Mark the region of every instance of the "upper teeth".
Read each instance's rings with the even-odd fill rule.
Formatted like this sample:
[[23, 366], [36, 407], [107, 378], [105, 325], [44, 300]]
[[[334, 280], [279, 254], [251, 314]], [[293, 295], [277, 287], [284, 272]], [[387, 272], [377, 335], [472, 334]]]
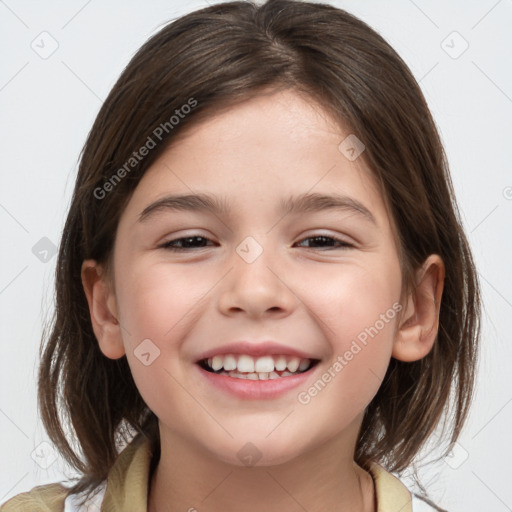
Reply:
[[238, 372], [271, 372], [275, 370], [280, 371], [284, 371], [287, 367], [289, 372], [294, 372], [298, 369], [301, 371], [308, 369], [311, 363], [310, 359], [301, 359], [297, 357], [283, 356], [285, 355], [274, 356], [270, 355], [254, 358], [248, 355], [239, 355], [237, 359], [236, 356], [231, 354], [225, 355], [217, 355], [212, 358], [208, 358], [208, 366], [215, 371], [224, 368], [225, 371], [238, 370]]

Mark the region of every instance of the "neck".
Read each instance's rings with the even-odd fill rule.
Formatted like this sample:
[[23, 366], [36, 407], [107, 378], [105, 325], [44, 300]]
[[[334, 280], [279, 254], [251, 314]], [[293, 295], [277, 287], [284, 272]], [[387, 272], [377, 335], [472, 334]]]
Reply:
[[371, 476], [353, 461], [353, 450], [347, 450], [347, 437], [334, 438], [282, 464], [261, 466], [240, 466], [221, 461], [210, 453], [190, 443], [186, 439], [160, 427], [161, 455], [150, 483], [148, 501], [148, 512], [201, 512], [214, 511], [233, 512], [242, 509], [247, 512], [265, 511], [270, 512], [295, 511], [322, 512], [326, 510], [339, 511], [376, 512], [374, 484]]

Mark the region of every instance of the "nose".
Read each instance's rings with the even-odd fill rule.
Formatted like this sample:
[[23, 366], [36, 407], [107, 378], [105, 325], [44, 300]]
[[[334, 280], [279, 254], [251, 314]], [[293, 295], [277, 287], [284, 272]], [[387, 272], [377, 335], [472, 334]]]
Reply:
[[298, 299], [293, 292], [285, 271], [286, 266], [279, 262], [276, 252], [262, 246], [253, 239], [246, 244], [242, 243], [232, 255], [229, 262], [230, 271], [226, 277], [219, 299], [218, 307], [224, 315], [239, 314], [243, 312], [254, 318], [260, 318], [269, 314], [273, 316], [288, 316], [297, 305]]

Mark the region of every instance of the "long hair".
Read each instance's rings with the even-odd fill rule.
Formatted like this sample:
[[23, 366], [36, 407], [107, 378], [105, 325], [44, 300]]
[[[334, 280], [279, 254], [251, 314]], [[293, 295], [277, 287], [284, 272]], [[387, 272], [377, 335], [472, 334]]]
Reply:
[[[88, 305], [81, 281], [81, 264], [88, 257], [109, 266], [119, 217], [139, 181], [154, 160], [189, 125], [253, 97], [268, 88], [297, 90], [316, 103], [364, 142], [366, 151], [361, 155], [380, 187], [397, 229], [404, 290], [415, 290], [414, 273], [431, 253], [441, 255], [446, 268], [437, 339], [428, 355], [414, 363], [392, 359], [380, 389], [367, 408], [356, 444], [355, 461], [366, 470], [372, 460], [395, 472], [406, 469], [444, 416], [449, 421], [450, 447], [455, 443], [466, 420], [473, 394], [480, 325], [480, 295], [477, 274], [460, 218], [443, 146], [423, 95], [407, 65], [378, 33], [353, 15], [331, 5], [289, 0], [271, 0], [261, 5], [245, 1], [221, 3], [191, 13], [170, 22], [140, 48], [123, 71], [99, 112], [81, 154], [77, 178], [58, 253], [54, 317], [43, 335], [38, 386], [38, 402], [43, 423], [51, 439], [69, 463], [83, 475], [71, 492], [90, 491], [105, 479], [118, 454], [120, 441], [130, 432], [150, 437], [156, 450], [160, 449], [157, 418], [143, 401], [132, 378], [125, 356], [114, 361], [102, 355], [92, 328]], [[134, 160], [134, 153], [147, 144], [149, 136], [156, 145], [144, 158]], [[70, 445], [63, 430], [67, 423], [78, 446]], [[177, 118], [176, 110], [189, 113]]]

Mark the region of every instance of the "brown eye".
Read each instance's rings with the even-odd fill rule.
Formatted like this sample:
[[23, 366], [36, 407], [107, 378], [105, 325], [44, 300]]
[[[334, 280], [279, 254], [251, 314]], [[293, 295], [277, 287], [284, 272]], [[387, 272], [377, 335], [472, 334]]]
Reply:
[[196, 236], [183, 237], [168, 241], [161, 245], [161, 249], [162, 248], [173, 251], [184, 251], [190, 249], [198, 248], [200, 249], [205, 247], [205, 245], [197, 241], [211, 241], [207, 238], [199, 235]]
[[[319, 236], [308, 237], [302, 240], [304, 241], [311, 240], [316, 240], [315, 244], [319, 244], [320, 246], [328, 249], [331, 248], [350, 248], [354, 246], [338, 238], [321, 235], [317, 235]], [[333, 247], [333, 242], [339, 245]], [[310, 248], [312, 247], [307, 247]]]

